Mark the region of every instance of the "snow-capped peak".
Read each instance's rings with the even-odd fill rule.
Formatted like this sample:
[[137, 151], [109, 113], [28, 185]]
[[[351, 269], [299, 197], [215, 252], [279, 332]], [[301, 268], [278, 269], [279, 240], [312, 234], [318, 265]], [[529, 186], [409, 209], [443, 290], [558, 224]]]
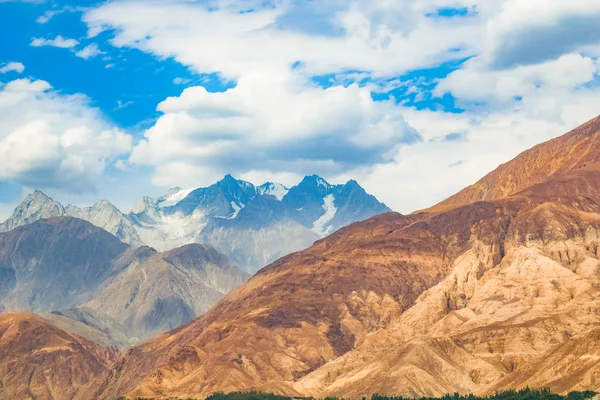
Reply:
[[158, 199], [158, 207], [163, 208], [175, 205], [188, 196], [194, 189], [183, 189], [179, 187], [170, 189], [164, 196]]
[[271, 195], [278, 199], [277, 200], [281, 201], [284, 196], [289, 192], [289, 188], [288, 188], [283, 185], [279, 183], [272, 182], [268, 182], [258, 187], [258, 193], [264, 195]]
[[144, 196], [135, 204], [131, 210], [131, 213], [135, 214], [139, 214], [150, 209], [153, 209], [156, 205], [156, 200], [150, 197], [146, 196]]
[[246, 191], [252, 191], [256, 190], [253, 188], [255, 188], [253, 184], [249, 182], [241, 180], [238, 180], [238, 183], [243, 190]]

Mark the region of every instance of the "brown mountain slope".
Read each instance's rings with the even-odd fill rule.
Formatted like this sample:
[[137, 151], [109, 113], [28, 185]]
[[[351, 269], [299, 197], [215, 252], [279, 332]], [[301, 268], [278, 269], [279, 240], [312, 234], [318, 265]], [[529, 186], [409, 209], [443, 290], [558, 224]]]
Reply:
[[[292, 394], [296, 393], [291, 383], [359, 345], [369, 333], [384, 328], [409, 308], [423, 291], [444, 279], [450, 270], [453, 260], [468, 249], [472, 225], [479, 224], [477, 229], [487, 233], [502, 230], [507, 218], [497, 214], [497, 207], [485, 205], [456, 211], [456, 215], [438, 215], [422, 222], [396, 214], [387, 214], [342, 230], [305, 251], [288, 256], [262, 270], [246, 284], [235, 290], [204, 316], [184, 327], [131, 350], [118, 367], [119, 374], [110, 374], [99, 386], [110, 390], [86, 394], [81, 398], [93, 396], [114, 396], [122, 392], [138, 396], [203, 396], [217, 390], [275, 389]], [[486, 245], [495, 249], [499, 260], [500, 247], [496, 237], [488, 235]]]
[[67, 400], [72, 398], [74, 392], [83, 385], [87, 384], [95, 377], [108, 369], [116, 357], [114, 352], [102, 348], [83, 338], [69, 334], [44, 321], [32, 314], [8, 314], [0, 314], [0, 399], [38, 399]]
[[556, 176], [592, 163], [600, 161], [600, 116], [559, 137], [538, 145], [522, 153], [512, 160], [500, 166], [476, 183], [466, 188], [431, 208], [427, 211], [442, 211], [450, 208], [483, 200], [494, 200], [508, 197], [536, 184], [543, 182], [552, 176]]
[[[596, 389], [594, 365], [582, 371], [572, 371], [569, 357], [594, 358], [588, 351], [600, 322], [600, 269], [598, 258], [600, 227], [600, 163], [592, 163], [594, 155], [579, 157], [579, 152], [562, 149], [576, 159], [563, 160], [563, 165], [582, 165], [555, 174], [517, 194], [501, 200], [479, 202], [437, 213], [423, 213], [406, 216], [390, 213], [347, 227], [303, 252], [290, 255], [265, 268], [202, 317], [181, 328], [130, 350], [111, 371], [77, 394], [81, 398], [113, 398], [119, 395], [166, 397], [202, 397], [212, 392], [254, 389], [315, 396], [336, 395], [358, 397], [376, 392], [420, 396], [459, 392], [483, 393], [512, 387], [553, 385], [557, 390]], [[543, 363], [563, 348], [565, 367], [549, 368]], [[588, 141], [589, 149], [597, 146], [598, 136]]]
[[[435, 215], [399, 216], [391, 213], [347, 228], [304, 252], [287, 257], [267, 268], [219, 304], [215, 309], [187, 326], [132, 350], [120, 361], [117, 371], [96, 382], [111, 390], [93, 393], [102, 397], [125, 393], [135, 396], [203, 396], [216, 390], [272, 390], [289, 394], [358, 397], [376, 392], [410, 395], [439, 395], [454, 391], [485, 393], [494, 390], [528, 385], [541, 387], [563, 380], [556, 390], [598, 389], [585, 374], [568, 374], [567, 369], [535, 368], [561, 348], [586, 339], [600, 324], [600, 270], [597, 253], [600, 230], [600, 166], [596, 164], [531, 188], [528, 193], [495, 202], [479, 202]], [[595, 355], [579, 351], [584, 359]]]

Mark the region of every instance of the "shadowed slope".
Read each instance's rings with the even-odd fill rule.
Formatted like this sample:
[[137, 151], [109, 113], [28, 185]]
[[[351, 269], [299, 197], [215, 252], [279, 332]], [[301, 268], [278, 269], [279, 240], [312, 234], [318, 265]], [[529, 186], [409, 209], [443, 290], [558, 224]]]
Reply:
[[96, 288], [108, 278], [120, 272], [125, 266], [121, 259], [127, 257], [130, 248], [109, 233], [82, 220], [68, 217], [59, 217], [45, 220], [40, 220], [5, 233], [0, 233], [0, 303], [6, 310], [44, 312], [74, 307], [91, 298]]

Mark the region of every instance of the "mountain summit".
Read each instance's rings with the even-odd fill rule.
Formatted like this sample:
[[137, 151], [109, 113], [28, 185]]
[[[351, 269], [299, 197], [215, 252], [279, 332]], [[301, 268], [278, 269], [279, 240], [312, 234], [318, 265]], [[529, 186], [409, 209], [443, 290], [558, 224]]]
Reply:
[[278, 183], [268, 182], [260, 186], [226, 175], [223, 179], [208, 187], [189, 190], [178, 188], [170, 189], [165, 195], [155, 199], [148, 197], [141, 198], [129, 214], [124, 214], [108, 201], [100, 201], [91, 207], [83, 208], [72, 206], [64, 206], [38, 191], [27, 197], [8, 220], [0, 225], [0, 232], [7, 231], [40, 219], [61, 216], [70, 216], [83, 219], [108, 231], [124, 242], [135, 246], [148, 245], [160, 251], [166, 251], [190, 243], [208, 244], [225, 254], [239, 266], [249, 272], [253, 272], [284, 255], [307, 248], [315, 241], [347, 225], [391, 210], [372, 196], [368, 194], [354, 180], [342, 185], [331, 185], [318, 175], [306, 176], [298, 186], [288, 188]]

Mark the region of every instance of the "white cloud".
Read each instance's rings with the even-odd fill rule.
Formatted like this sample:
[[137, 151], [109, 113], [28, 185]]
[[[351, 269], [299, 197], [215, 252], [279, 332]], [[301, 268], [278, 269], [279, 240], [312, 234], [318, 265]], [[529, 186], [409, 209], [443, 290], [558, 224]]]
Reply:
[[[285, 15], [286, 8], [260, 8], [250, 13], [239, 13], [249, 5], [243, 3], [236, 9], [223, 8], [209, 11], [201, 4], [184, 1], [166, 2], [145, 2], [134, 0], [109, 2], [83, 15], [91, 34], [97, 34], [104, 29], [113, 28], [118, 29], [112, 43], [116, 46], [133, 47], [165, 57], [171, 57], [201, 72], [220, 72], [225, 78], [238, 79], [251, 73], [288, 70], [294, 61], [303, 61], [303, 71], [308, 74], [328, 73], [348, 69], [367, 70], [378, 76], [400, 73], [411, 69], [473, 54], [472, 48], [479, 40], [473, 29], [484, 29], [477, 21], [460, 24], [449, 21], [435, 22], [423, 15], [424, 0], [415, 2], [418, 6], [402, 6], [407, 12], [404, 18], [416, 27], [407, 34], [404, 30], [397, 30], [387, 25], [395, 18], [387, 18], [377, 24], [372, 22], [360, 11], [367, 1], [352, 2], [346, 13], [333, 14], [334, 23], [347, 31], [343, 36], [317, 36], [289, 30], [274, 30], [279, 18]], [[393, 9], [392, 2], [381, 0], [376, 3]], [[404, 5], [413, 2], [404, 0], [393, 3]], [[383, 16], [388, 12], [384, 9], [377, 14]], [[352, 11], [352, 17], [346, 17]]]
[[105, 54], [105, 52], [101, 51], [96, 43], [91, 43], [75, 53], [76, 56], [87, 60], [87, 59], [95, 57], [102, 54]]
[[489, 69], [476, 58], [466, 63], [463, 68], [452, 73], [437, 86], [435, 93], [440, 96], [447, 92], [451, 93], [460, 100], [467, 102], [485, 103], [494, 109], [517, 106], [524, 107], [529, 106], [532, 112], [546, 113], [549, 118], [560, 116], [557, 112], [556, 107], [560, 107], [566, 101], [570, 101], [574, 90], [580, 86], [596, 79], [596, 74], [600, 71], [594, 59], [574, 53], [565, 55], [557, 59], [538, 64], [517, 67], [513, 69], [500, 71], [493, 69]]
[[8, 82], [3, 88], [4, 93], [37, 93], [44, 92], [51, 89], [51, 85], [47, 82], [42, 80], [37, 80], [33, 81], [23, 78], [25, 79], [19, 79]]
[[129, 135], [113, 127], [105, 121], [99, 111], [89, 106], [87, 98], [81, 95], [62, 95], [53, 90], [48, 82], [38, 80], [20, 79], [9, 82], [0, 88], [0, 118], [3, 122], [0, 126], [0, 180], [37, 188], [58, 188], [77, 192], [94, 190], [97, 181], [105, 169], [118, 155], [129, 153], [133, 140]]
[[53, 47], [70, 49], [78, 45], [79, 43], [77, 40], [69, 38], [65, 38], [59, 35], [53, 39], [37, 38], [33, 38], [30, 45], [34, 47], [51, 46]]
[[37, 23], [41, 24], [45, 24], [49, 22], [53, 17], [61, 13], [63, 11], [61, 10], [47, 10], [43, 15], [39, 16], [36, 20]]
[[22, 63], [18, 62], [10, 62], [1, 66], [0, 67], [0, 74], [4, 74], [9, 72], [13, 72], [21, 73], [24, 71], [25, 67]]
[[492, 67], [500, 69], [539, 63], [558, 58], [562, 55], [581, 50], [588, 45], [600, 43], [600, 31], [597, 24], [600, 19], [600, 2], [596, 0], [551, 1], [545, 0], [509, 0], [502, 2], [501, 11], [490, 20], [487, 29], [486, 52], [485, 59]]
[[129, 167], [128, 166], [126, 162], [124, 160], [120, 159], [121, 160], [117, 160], [114, 164], [115, 168], [116, 168], [122, 171], [127, 171]]
[[[139, 165], [156, 166], [156, 183], [167, 186], [192, 173], [209, 180], [226, 172], [240, 174], [251, 169], [269, 171], [308, 173], [317, 169], [323, 173], [333, 174], [352, 166], [387, 161], [401, 144], [418, 140], [418, 134], [405, 123], [397, 106], [388, 102], [373, 102], [368, 89], [356, 85], [326, 89], [307, 86], [289, 76], [286, 81], [271, 82], [270, 77], [255, 76], [241, 79], [236, 87], [223, 93], [210, 93], [200, 86], [185, 89], [181, 96], [169, 98], [157, 106], [163, 114], [154, 126], [145, 132], [145, 139], [134, 148], [130, 161]], [[199, 180], [192, 175], [190, 178], [191, 182]]]
[[[67, 12], [80, 12], [85, 10], [85, 7], [75, 6], [62, 6], [59, 8], [54, 8], [46, 11], [36, 19], [36, 22], [40, 24], [44, 24], [48, 23], [51, 19], [60, 14]], [[46, 0], [29, 0], [29, 2], [37, 2], [41, 3]], [[57, 7], [55, 3], [54, 7]]]

